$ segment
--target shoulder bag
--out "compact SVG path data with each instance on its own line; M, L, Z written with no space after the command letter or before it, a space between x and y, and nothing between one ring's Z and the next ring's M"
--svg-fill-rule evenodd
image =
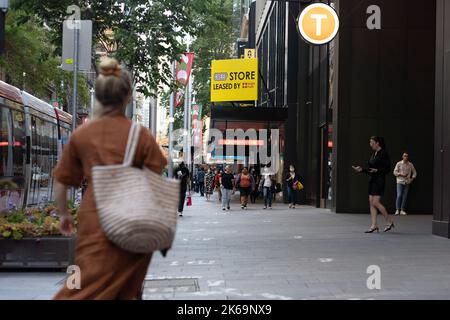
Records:
M118 165L96 166L92 168L94 194L99 218L103 229L109 240L124 250L137 253L149 253L155 251L170 249L175 235L177 220L177 208L180 186L177 180L166 178L146 168L132 167L134 157L138 142L140 127L137 123L133 123L130 130L123 164Z

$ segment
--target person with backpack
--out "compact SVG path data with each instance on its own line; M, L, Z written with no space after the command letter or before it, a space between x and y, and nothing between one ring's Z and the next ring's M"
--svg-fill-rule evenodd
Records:
M238 176L236 180L236 185L239 189L240 193L241 207L241 209L246 210L247 208L248 202L248 198L251 192L255 187L255 182L253 177L249 172L247 167L244 167L241 172Z

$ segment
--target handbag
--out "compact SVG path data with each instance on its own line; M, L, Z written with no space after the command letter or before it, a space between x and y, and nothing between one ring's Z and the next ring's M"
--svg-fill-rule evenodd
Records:
M293 189L296 190L303 190L304 188L303 184L299 181L295 181L293 185Z
M134 157L138 142L140 127L137 123L133 123L130 130L124 159L121 165L96 166L92 168L93 187L95 200L100 222L104 232L109 240L124 250L136 253L150 253L156 251L170 249L174 239L177 221L177 206L180 188L179 181L166 178L146 168L137 168L132 166Z
M191 192L189 191L187 199L187 204L185 205L189 206L192 206L192 199Z

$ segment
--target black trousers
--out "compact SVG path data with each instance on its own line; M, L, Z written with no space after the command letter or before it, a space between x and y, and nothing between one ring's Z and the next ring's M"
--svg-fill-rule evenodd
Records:
M204 184L204 180L203 182L199 182L199 189L201 196L204 196L205 187Z
M259 194L258 190L254 189L250 194L250 197L251 203L256 203L256 200L258 196L258 192Z
M178 208L178 212L181 213L182 213L184 209L184 205L186 198L186 196L187 188L185 188L181 187L180 190L179 201Z

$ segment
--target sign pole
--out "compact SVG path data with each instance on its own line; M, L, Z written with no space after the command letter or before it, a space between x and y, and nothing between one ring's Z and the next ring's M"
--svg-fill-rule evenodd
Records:
M173 178L173 161L172 157L173 149L173 134L174 110L175 96L175 92L173 89L171 95L170 99L169 118L169 142L168 140L169 147L168 172L168 176L169 178ZM175 78L175 62L173 62L172 65L172 76L174 80Z
M191 75L189 79L189 82L187 87L188 89L188 93L187 98L188 102L187 125L187 147L188 163L190 164L192 163L191 169L191 173L193 171L193 167L191 150L192 142L192 93L192 89L193 75Z
M187 83L185 87L184 102L184 118L183 145L183 157L186 165L189 167L188 148L188 138L189 130L188 126L189 108L189 104L188 106L189 100L189 86Z
M74 56L73 63L73 92L72 103L73 107L72 114L72 135L75 130L77 123L77 114L78 110L77 106L78 100L77 93L78 95L78 67L79 59L78 55L79 51L79 25L80 21L74 20L74 53L73 58ZM72 188L72 200L75 201L77 192L76 188Z
M77 108L78 96L77 98L78 90L78 57L79 49L78 51L79 43L79 21L75 21L74 28L74 47L73 74L73 98L72 103L73 107L72 114L72 132L75 131L77 123Z

